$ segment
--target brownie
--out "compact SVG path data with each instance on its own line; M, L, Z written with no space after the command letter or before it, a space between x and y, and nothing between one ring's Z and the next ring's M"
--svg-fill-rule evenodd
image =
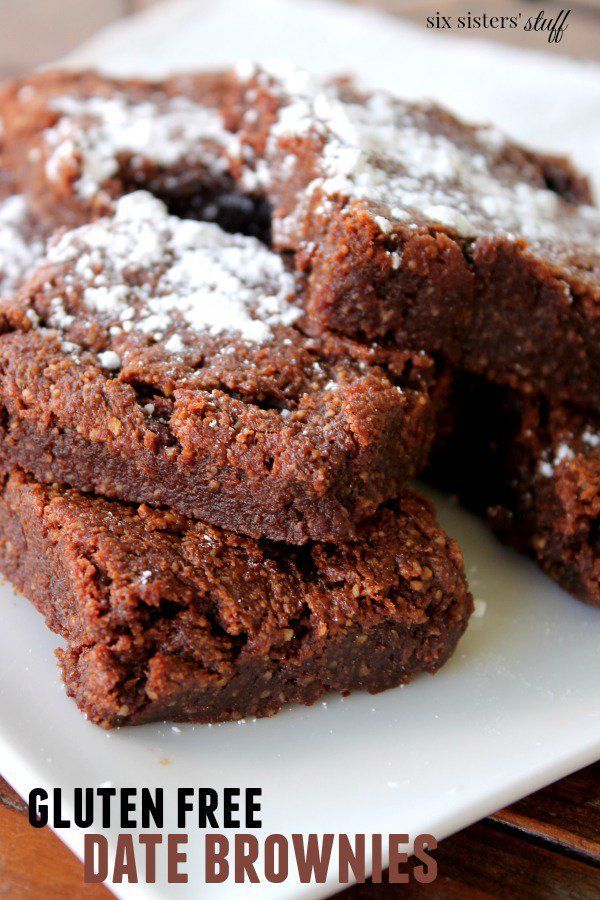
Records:
M544 571L570 593L591 605L600 605L600 417L563 405L555 405L477 381L456 381L452 405L446 415L445 437L435 452L430 475L441 486L457 492L469 507L486 514L493 528L505 542L533 557Z
M348 79L320 80L283 66L269 71L247 66L238 71L238 91L227 110L227 125L238 134L242 148L236 179L250 193L267 195L273 207L272 236L276 249L295 252L298 267L308 273L307 310L323 328L370 340L392 335L398 343L442 354L456 367L516 388L600 410L600 214L591 204L588 182L563 159L536 153L509 142L494 128L466 125L433 103L406 103L384 92L363 93Z
M507 484L507 496L499 503L489 507L488 516L497 533L507 542L533 556L543 570L573 595L593 605L600 606L600 421L598 417L563 407L544 409L544 403L524 403L516 397L516 405L520 412L520 429L506 458L505 466L500 476Z
M249 216L248 230L256 229L255 216L246 197L235 203L237 190L228 171L228 158L240 151L236 137L226 130L220 112L230 79L227 75L202 73L159 81L111 79L94 72L48 71L6 83L0 90L0 117L3 128L0 144L0 191L26 194L41 228L49 235L58 227L75 227L108 210L113 200L142 187L167 202L173 213L209 218L222 216L233 230L240 230Z
M34 269L43 252L43 242L37 228L37 224L32 218L26 197L19 195L11 195L0 200L0 296L10 294L16 290Z
M328 691L380 691L410 680L418 671L434 672L449 658L473 611L458 546L441 531L429 503L406 488L400 497L359 527L356 542L343 546L315 543L297 549L247 538L165 512L82 495L75 491L41 485L17 472L5 479L0 501L0 568L46 617L49 627L66 638L67 646L59 655L67 691L92 721L107 726L162 720L209 722L275 714L288 700L310 704Z
M163 203L145 192L135 192L115 202L115 214L63 234L51 243L40 267L16 297L0 302L0 467L5 471L19 466L45 482L57 482L110 497L162 506L242 533L300 544L309 539L342 542L354 537L357 523L374 513L380 504L398 495L404 482L424 466L435 427L435 414L444 382L428 356L381 345L362 345L332 334L311 335L295 294L302 289L281 258L254 238L227 234L214 224L169 216Z

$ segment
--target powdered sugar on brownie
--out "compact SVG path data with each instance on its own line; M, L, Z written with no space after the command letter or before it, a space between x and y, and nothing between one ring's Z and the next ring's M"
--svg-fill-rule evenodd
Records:
M545 451L544 458L538 463L538 471L544 478L552 478L555 473L555 469L563 463L568 463L576 458L577 453L570 444L563 440L552 450ZM600 434L587 426L578 436L578 441L573 440L573 443L583 445L583 452L587 454L591 451L597 450L600 446Z
M383 92L361 95L351 84L319 80L301 72L280 66L250 75L279 95L282 106L269 135L267 157L276 158L282 141L291 136L317 135L322 146L319 175L308 188L308 194L321 193L328 197L364 201L384 235L407 223L440 223L467 240L484 234L503 233L540 242L564 239L567 226L569 240L587 244L600 238L600 216L594 208L569 206L556 193L524 180L518 170L501 158L506 145L496 130L460 126L432 105L405 103ZM295 212L274 226L283 235L293 232ZM254 178L269 178L269 165L247 173L249 186Z
M66 95L52 100L49 107L62 115L56 125L45 132L45 139L49 152L45 171L49 179L55 181L75 170L80 172L76 185L79 195L85 199L93 197L109 179L115 176L119 169L119 156L124 155L166 167L181 161L204 163L210 171L221 171L226 164L225 150L234 151L235 137L225 130L219 113L183 97L164 98L160 101L131 102L125 95L117 94L111 97L78 97Z
M20 195L13 195L0 203L0 294L7 294L17 288L34 267L42 252L42 242L31 234L31 225L27 203L24 197Z
M169 215L164 204L145 192L135 192L116 202L114 218L104 218L65 234L49 249L48 262L70 265L64 280L67 291L80 291L85 307L114 333L137 331L163 341L163 348L177 354L185 348L185 332L190 330L215 335L232 332L249 342L269 341L278 326L291 325L302 313L291 301L294 293L294 278L286 270L280 257L253 238L225 233L215 224L181 219ZM54 302L49 324L58 328L68 327L72 318L58 297ZM109 368L119 367L112 355L104 364Z
M593 449L600 447L600 433L594 431L590 428L586 428L583 432L581 436L584 443L589 447Z

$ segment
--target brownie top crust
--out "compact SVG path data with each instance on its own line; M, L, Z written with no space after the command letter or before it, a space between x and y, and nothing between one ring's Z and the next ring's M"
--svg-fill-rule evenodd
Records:
M387 338L440 355L456 368L523 391L600 410L600 212L593 206L588 182L564 159L537 153L512 143L493 128L467 125L433 103L408 103L382 91L363 92L349 79L319 79L282 66L267 70L252 66L237 68L237 93L231 91L224 111L228 127L237 134L242 150L233 177L247 192L267 195L272 206L271 234L274 248L293 252L296 265L307 277L305 304L309 316L320 327L368 340Z
M576 247L597 259L600 252L600 212L592 206L587 182L562 159L535 153L510 142L495 127L467 125L433 102L408 103L383 91L363 92L349 79L321 79L283 65L268 69L240 66L237 71L248 107L236 124L246 145L243 179L248 190L282 191L282 208L274 224L275 241L282 246L300 232L307 205L335 211L340 201L361 204L384 235L402 227L443 226L467 242L489 234L501 234L549 249ZM285 195L285 185L294 184L294 170L303 167L310 179L292 205Z
M228 232L255 235L284 255L303 281L302 304L314 332L320 330L366 341L384 341L438 355L453 367L524 392L600 411L600 217L585 179L564 159L530 151L506 140L496 129L465 124L432 103L407 103L385 92L362 92L350 79L317 79L296 70L249 67L226 73L191 73L156 83L112 80L93 73L47 73L10 85L0 92L0 114L5 124L0 156L2 190L26 195L41 232L80 225L110 211L118 198L142 188L165 202L171 214L216 222Z
M281 258L254 238L224 233L216 224L182 219L169 215L163 203L146 192L133 192L116 202L114 216L66 233L49 247L46 261L50 267L58 266L62 273L62 285L67 296L63 302L57 294L50 299L47 314L48 324L69 331L74 311L94 318L108 327L109 337L116 342L124 335L142 332L160 343L165 352L184 352L186 333L196 343L201 335L210 339L225 334L253 345L272 340L278 329L291 325L302 315L300 307L294 303L295 283L293 275L287 271Z
M219 112L182 96L152 96L137 101L123 91L117 91L111 96L76 96L65 94L52 98L48 103L49 110L57 115L57 123L44 132L46 174L50 182L59 184L65 178L73 181L77 193L84 199L91 199L120 171L120 159L127 156L134 167L146 160L158 167L166 168L184 160L205 165L216 176L226 165L225 151L236 139L224 129Z
M171 395L176 388L206 386L244 393L244 383L255 397L260 380L260 402L288 417L307 390L320 392L324 400L348 383L374 375L400 398L403 386L394 386L380 368L369 369L367 362L389 362L399 375L406 361L408 380L421 387L432 375L432 364L425 354L410 355L385 346L363 346L334 336L312 335L300 305L301 281L286 266L284 259L250 236L228 234L214 224L170 216L164 204L148 192L130 193L114 203L114 214L55 236L38 268L16 297L6 298L0 308L8 328L34 332L49 338L61 337L60 351L78 361L83 356L108 371L119 371L125 380L135 371L151 385L154 363L158 389Z
M8 84L0 94L0 113L5 127L0 162L13 173L17 190L47 192L54 198L70 199L66 209L55 209L56 224L80 224L94 207L105 211L107 202L138 186L196 208L234 187L252 196L266 196L274 206L273 237L278 249L296 249L313 241L305 216L329 216L357 203L383 237L405 229L441 228L467 243L492 234L526 241L532 251L542 252L586 281L597 283L600 248L600 212L592 206L588 182L563 159L533 152L508 141L497 128L467 125L434 103L409 103L383 91L363 92L349 79L319 78L285 65L263 68L241 65L233 72L187 74L157 82L109 79L92 72L54 72ZM400 264L391 249L391 266Z
M0 201L0 296L9 294L16 290L33 270L43 251L43 242L36 232L36 228L31 216L27 199L21 195L12 195Z
M186 74L159 82L110 79L91 72L53 72L7 85L0 95L0 109L5 127L4 154L8 166L40 168L52 191L61 193L67 186L84 201L115 195L115 181L125 178L133 186L146 186L160 171L179 178L181 165L218 180L241 163L243 188L249 193L266 193L277 202L279 192L296 185L298 174L303 178L293 209L285 195L274 224L278 245L289 241L302 223L303 204L347 202L361 202L384 235L403 225L439 225L468 241L484 234L504 234L543 246L576 245L597 254L600 237L600 214L591 204L588 183L562 158L535 153L512 143L495 127L467 125L436 104L407 102L383 91L363 92L349 79L319 78L285 65L263 68L240 65L234 72Z
M199 205L224 189L229 156L240 151L237 137L227 130L219 111L228 82L228 76L199 73L191 77L182 76L161 82L110 79L93 72L54 71L6 84L0 91L0 115L3 127L0 155L3 176L17 193L27 193L41 225L49 232L59 226L75 226L108 209L112 200L130 191L144 187L176 204Z
M266 194L275 205L274 235L277 246L296 246L308 208L330 213L343 204L360 203L384 236L404 227L440 226L467 242L489 234L503 234L558 254L564 263L574 246L598 262L600 237L600 212L593 206L587 181L562 158L535 153L509 141L494 127L467 125L434 103L409 103L383 91L363 92L349 79L319 78L285 65L263 68L241 65L233 72L187 74L158 82L110 79L92 72L50 72L6 85L0 93L4 138L0 159L21 184L37 180L57 196L69 191L84 201L98 203L139 186L158 194L161 181L180 182L186 166L191 180L220 182L234 171L247 194Z
M5 471L19 465L43 481L56 481L126 500L169 506L189 515L248 534L299 543L310 539L348 540L357 523L371 514L424 465L433 435L438 386L442 389L433 361L426 354L377 345L365 345L331 334L312 334L296 298L303 286L281 258L254 238L225 233L217 225L170 216L163 203L146 192L132 192L114 203L114 213L53 238L42 263L17 296L0 301L0 401L3 405L1 462Z

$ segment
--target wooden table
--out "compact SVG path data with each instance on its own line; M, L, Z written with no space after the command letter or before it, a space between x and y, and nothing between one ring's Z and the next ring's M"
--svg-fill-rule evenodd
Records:
M564 898L579 900L597 900L600 896L600 766L599 762L534 794L443 841L435 853L438 863L438 879L431 885L358 885L339 894L340 900L389 900L402 897L429 900L456 900L513 896L518 900ZM29 826L24 802L0 778L0 897L34 900L42 896L51 900L68 897L72 900L110 900L111 894L102 886L83 885L83 866L49 829L35 830Z

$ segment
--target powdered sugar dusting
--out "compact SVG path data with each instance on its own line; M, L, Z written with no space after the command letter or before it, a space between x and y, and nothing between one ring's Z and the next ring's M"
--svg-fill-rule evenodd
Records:
M29 218L27 203L24 197L20 195L13 195L0 203L0 294L6 294L18 287L33 268L42 253L42 242L28 234Z
M581 437L583 442L593 449L600 447L600 433L594 431L590 428L586 428L583 432Z
M565 462L569 462L575 458L575 454L570 445L563 441L555 449L553 458L551 462L545 461L541 461L539 468L540 473L545 477L552 477L556 468Z
M170 353L180 353L185 347L185 331L189 329L214 335L230 331L250 342L263 342L271 338L276 327L293 324L302 312L291 302L294 292L294 279L284 268L282 260L254 238L225 233L215 224L181 219L169 215L164 204L145 192L136 192L118 200L113 218L104 218L65 234L49 249L48 258L51 263L70 263L72 267L66 278L67 289L76 284L82 291L83 304L115 333L137 331L165 341L163 347ZM72 318L58 297L53 304L50 325L59 328L68 327ZM112 351L100 362L107 368L118 368L120 361Z
M165 166L173 165L179 161L202 162L212 171L220 171L226 164L225 149L234 152L237 146L234 136L226 131L218 113L183 97L165 98L161 102L147 101L134 103L121 93L111 97L95 97L81 98L67 95L51 100L50 108L62 114L57 124L44 134L49 153L46 165L46 174L50 180L59 181L66 171L68 177L74 168L80 172L76 185L79 195L86 199L93 197L107 181L118 173L120 153Z
M308 189L309 196L318 190L325 195L366 201L380 230L388 235L397 224L407 222L434 222L450 228L464 238L475 238L484 233L504 233L537 241L564 240L566 220L570 239L588 245L594 238L600 251L600 213L591 207L568 205L553 192L517 178L497 161L506 144L497 130L481 128L470 133L467 148L452 140L452 130L438 124L426 105L407 104L381 91L362 97L351 88L278 65L254 77L268 81L269 89L279 92L283 105L269 137L266 155L276 157L281 140L290 135L317 134L322 144L321 172ZM293 220L274 223L283 239L295 228ZM265 167L248 173L248 180L264 177Z
M538 465L538 470L539 474L545 478L549 478L553 477L554 473L554 467L550 461L546 460L541 460Z
M570 444L563 440L553 450L545 451L545 457L538 463L538 472L545 478L553 478L556 468L575 459L576 453ZM583 430L579 436L580 441L588 451L594 450L600 447L600 435L588 427Z
M554 460L554 464L557 465L564 461L568 461L574 458L575 454L572 448L566 443L562 441L558 446L556 450Z

